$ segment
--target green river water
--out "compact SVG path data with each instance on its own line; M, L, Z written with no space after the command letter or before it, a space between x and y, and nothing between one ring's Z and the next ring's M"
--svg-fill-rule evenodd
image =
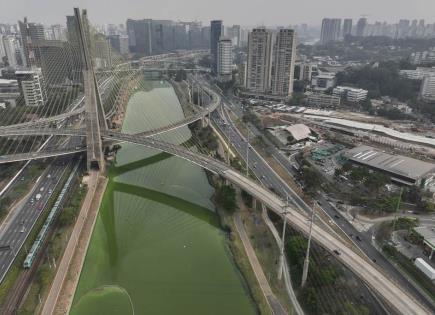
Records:
M233 262L210 198L213 192L202 169L188 162L170 155L128 144L124 144L118 153L116 165L110 169L110 177L90 243L71 311L72 315L117 314L184 314L188 315L205 314L256 314L255 310L244 283ZM159 81L147 81L143 90L135 92L129 101L122 132L134 133L161 126L184 117L182 109L172 88L168 83ZM178 132L161 135L160 139L176 143L184 143L191 135L188 127L183 127Z

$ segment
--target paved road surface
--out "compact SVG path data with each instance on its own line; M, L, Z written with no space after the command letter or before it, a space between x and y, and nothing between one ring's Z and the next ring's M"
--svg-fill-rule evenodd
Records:
M285 315L287 314L285 310L276 297L273 293L271 288L260 264L246 232L239 214L235 214L234 221L237 231L242 241L244 247L252 268L262 291L273 313L277 315Z
M435 306L431 299L405 277L380 253L375 249L371 243L371 238L358 232L349 222L341 218L337 218L339 215L333 207L319 194L317 197L319 204L337 225L350 237L354 239L357 244L369 258L377 262L375 263L384 270L386 275L405 288L415 296L435 313ZM288 185L284 185L282 180L279 177L254 149L249 149L249 162L251 169L265 187L271 189L283 197L287 194L290 196L294 204L308 213L312 210ZM231 141L240 155L245 159L247 142L245 138L237 131L229 116L224 110L224 117L220 110L212 114L212 119L218 127ZM272 152L273 157L279 161L291 175L295 175L295 172L290 161L280 153L277 149L273 147ZM227 108L229 108L239 117L243 116L243 111L240 105L231 100L221 95L222 100ZM253 135L260 135L261 133L256 127L250 124L249 128ZM362 241L356 241L357 234Z

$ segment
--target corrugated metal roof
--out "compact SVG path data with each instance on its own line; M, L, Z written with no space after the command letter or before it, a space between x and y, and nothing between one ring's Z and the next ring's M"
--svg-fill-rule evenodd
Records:
M375 168L380 169L399 175L408 177L416 180L423 177L427 174L435 172L435 164L430 163L407 157L399 155L394 155L383 152L375 148L368 146L360 146L347 151L345 155L347 158L356 162Z

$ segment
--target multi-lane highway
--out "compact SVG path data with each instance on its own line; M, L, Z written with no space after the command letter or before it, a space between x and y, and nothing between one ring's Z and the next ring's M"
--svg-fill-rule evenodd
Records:
M10 266L13 262L17 254L23 245L37 220L43 212L48 201L58 184L63 175L68 169L67 165L72 159L68 157L66 158L60 158L50 164L49 166L38 179L31 192L28 198L24 198L20 204L16 208L13 214L7 220L2 227L0 234L0 245L2 249L0 252L0 282L3 280Z
M347 221L340 216L332 205L320 194L315 197L319 205L341 229L370 259L392 279L405 288L435 312L435 306L429 296L411 282L400 272L372 245L371 236L364 235L360 233ZM301 199L295 191L291 189L257 152L250 145L248 152L249 165L251 170L264 186L274 191L283 198L288 195L292 204L296 206L300 209L309 213L313 210ZM227 111L230 110L240 119L243 114L243 109L241 105L226 97L221 95L222 100L227 110L214 112L212 116L212 120L219 129L230 141L240 156L245 160L247 155L247 141L243 135L238 131ZM290 161L273 146L270 146L269 151L274 158L294 177L295 171ZM252 135L257 136L263 134L254 126L248 123L248 127Z

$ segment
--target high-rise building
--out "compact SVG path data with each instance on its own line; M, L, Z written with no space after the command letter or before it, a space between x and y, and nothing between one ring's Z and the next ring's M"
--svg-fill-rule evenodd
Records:
M39 41L45 40L44 28L42 24L28 22L26 17L23 22L19 21L19 25L23 47L25 59L25 65L28 67L40 67L40 53L37 47Z
M128 19L126 25L127 23L127 32L129 39L129 49L132 53L136 53L146 55L152 55L152 34L151 19L135 20Z
M233 62L232 53L232 40L229 38L221 37L218 43L218 49L217 68L217 72L218 80L222 82L226 82L231 81L232 77L232 60Z
M343 38L347 38L345 37L352 34L353 19L344 19L343 28L342 34Z
M16 51L17 53L17 41L15 37L11 35L7 36L3 36L3 41L1 44L4 46L5 54L8 63L10 67L16 68L18 65Z
M154 20L150 19L136 20L129 19L126 24L127 26L127 33L129 40L129 51L141 55L153 55L173 52L180 49L195 49L208 48L210 43L209 32L209 28L202 28L201 24L197 22L176 22L169 20Z
M271 64L272 33L264 28L255 28L248 34L248 52L246 74L246 88L253 92L260 93L264 93L268 92L270 88Z
M21 92L24 98L26 106L40 106L45 104L47 98L46 94L45 83L42 74L41 69L37 68L33 68L32 70L22 71L16 71L15 73L18 84Z
M291 29L279 29L273 47L272 73L271 80L271 90L273 95L288 96L292 94L293 90L294 68L296 53L296 43L295 32Z
M239 47L241 42L241 26L239 25L233 25L227 29L227 33L226 36L230 38L232 40L233 46Z
M109 35L108 37L110 44L115 51L122 55L125 55L129 53L129 40L128 36L124 35Z
M355 35L359 37L360 37L364 36L366 27L367 25L367 18L360 18L358 21L356 26L356 30Z
M210 24L210 41L211 63L211 69L212 73L217 74L217 55L218 43L220 38L223 34L222 33L222 27L223 25L221 20L212 20Z
M330 42L338 41L340 37L341 25L341 19L332 19L326 18L322 20L321 36L320 40L321 44L326 44Z

